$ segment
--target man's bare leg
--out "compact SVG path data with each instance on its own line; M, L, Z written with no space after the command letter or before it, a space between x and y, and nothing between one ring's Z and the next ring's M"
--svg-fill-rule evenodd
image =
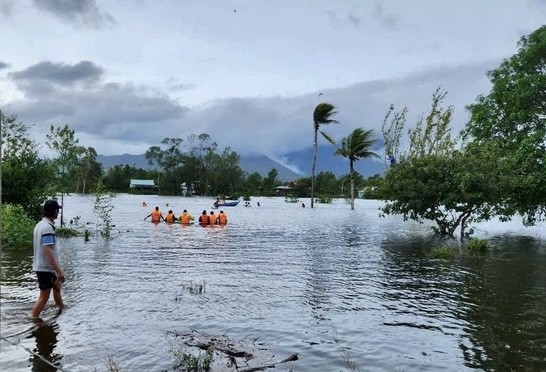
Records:
M53 290L53 296L55 303L58 308L59 312L61 312L64 307L64 305L61 294L61 284L58 282L57 281L54 285Z
M39 316L43 309L49 299L51 289L40 289L39 297L38 298L32 310L31 311L30 316L35 318Z

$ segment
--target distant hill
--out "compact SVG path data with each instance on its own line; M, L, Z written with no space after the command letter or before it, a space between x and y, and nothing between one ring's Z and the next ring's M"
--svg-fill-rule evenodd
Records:
M97 162L101 163L104 169L107 169L115 166L116 165L128 165L136 168L147 169L156 169L158 166L153 166L148 164L148 162L143 154L137 155L128 154L116 155L107 156L98 154L97 157Z
M306 150L294 152L283 156L284 165L264 155L256 156L241 156L240 163L241 168L249 174L256 172L265 177L273 167L278 170L278 178L283 181L290 181L301 177L310 176L311 172L312 160L313 152L311 148ZM338 177L349 173L349 164L346 158L334 156L335 147L331 146L319 146L317 157L317 166L316 173L323 171L330 171ZM149 169L154 169L158 167L149 165L143 154L139 155L124 154L111 156L97 155L97 161L102 164L103 168L107 169L119 164L132 166L136 168ZM378 174L382 174L386 171L383 161L366 159L357 161L354 169L366 178ZM300 170L302 174L294 172L291 168Z
M316 173L323 171L329 171L333 173L338 177L349 173L349 160L343 157L334 155L336 147L331 145L327 146L318 146ZM284 156L288 164L296 167L307 175L311 175L311 171L313 155L313 149L308 149L291 153ZM365 179L376 174L384 174L386 169L385 164L381 159L366 159L357 161L354 166L356 171L360 173ZM373 149L379 155L383 155L378 149Z

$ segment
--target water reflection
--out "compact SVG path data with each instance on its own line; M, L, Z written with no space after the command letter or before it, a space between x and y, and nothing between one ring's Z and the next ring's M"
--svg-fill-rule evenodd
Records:
M388 321L383 322L387 326L420 329L432 332L431 337L438 337L437 333L457 336L464 360L464 365L472 369L505 371L516 370L531 371L546 370L546 315L543 311L546 307L546 272L545 245L543 241L524 237L504 237L492 240L497 250L493 253L474 255L464 253L451 261L428 259L425 251L441 243L432 238L409 238L399 241L395 238L384 241L386 265L383 269L385 291L382 296L382 304L389 312Z
M33 320L35 326L29 338L35 338L36 346L33 351L37 355L32 355L30 358L32 365L31 371L36 372L53 372L58 370L55 366L59 366L63 355L54 352L58 341L57 336L59 334L58 325L54 320L51 320L46 322L39 318ZM51 364L46 363L44 359L51 363Z
M468 321L467 334L462 337L460 347L463 352L466 363L469 367L491 370L543 370L546 366L546 314L546 298L544 294L546 287L546 259L543 253L545 245L536 239L505 237L494 242L499 250L494 256L486 257L466 258L466 264L472 271L471 275L466 275L464 282L464 296L469 304L462 315Z

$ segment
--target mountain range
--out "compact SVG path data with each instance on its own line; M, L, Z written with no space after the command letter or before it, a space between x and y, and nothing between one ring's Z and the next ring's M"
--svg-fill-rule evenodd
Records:
M241 156L239 165L243 170L249 174L256 172L265 177L274 167L278 172L278 179L284 181L288 181L311 175L311 171L313 155L313 149L308 149L284 155L280 158L275 158L264 155L252 156ZM334 151L331 146L322 146L318 147L317 160L316 175L322 171L330 171L338 177L349 173L349 161L345 158L332 155ZM97 161L102 164L103 168L107 169L116 165L128 165L136 168L149 169L158 168L155 166L149 165L144 154L100 155L97 156ZM378 174L383 174L385 171L385 163L380 160L365 159L355 162L355 170L366 178Z

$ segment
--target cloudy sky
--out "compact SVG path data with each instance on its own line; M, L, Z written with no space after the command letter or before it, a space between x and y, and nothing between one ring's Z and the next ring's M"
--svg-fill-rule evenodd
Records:
M490 89L486 73L517 51L517 41L546 22L546 0L353 0L140 0L126 1L104 0L0 0L0 107L8 114L16 114L21 121L33 125L32 132L41 143L49 125L71 125L82 145L95 147L99 154L140 154L166 137L187 138L190 134L208 133L221 147L228 146L243 155L266 154L278 159L292 151L312 147L312 111L322 100L337 106L340 125L323 128L339 140L357 127L375 129L379 138L383 116L391 103L400 108L408 106L410 126L427 110L433 91L439 86L448 91L446 104L455 106L454 129L462 127L467 118L464 106Z

